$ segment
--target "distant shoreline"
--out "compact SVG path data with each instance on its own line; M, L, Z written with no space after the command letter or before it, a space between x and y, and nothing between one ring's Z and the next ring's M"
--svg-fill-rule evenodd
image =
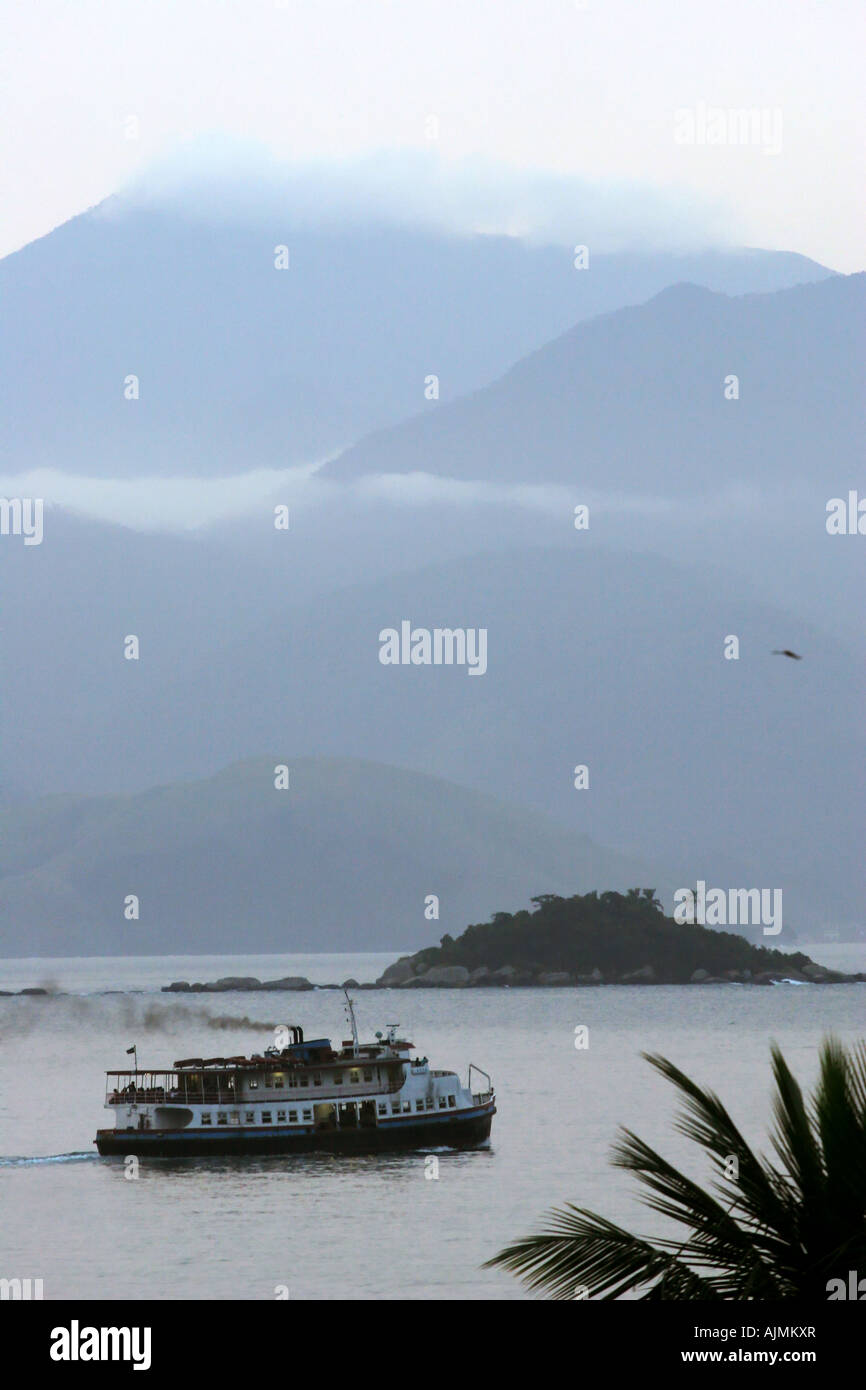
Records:
M748 981L721 979L691 982L650 981L566 982L542 985L537 982L505 984L500 987L508 990L577 991L595 988L634 988L641 985L655 989L672 988L680 989L712 985L759 987L788 985L798 987L805 985L849 985L866 983L866 973L843 975L835 973L833 977L820 980L802 980L787 976ZM283 990L263 986L232 990L205 987L180 991L164 986L157 992L212 996L230 993L342 993L343 986L335 983L310 984L309 990L287 988ZM82 997L75 991L29 987L18 991L0 990L0 999L20 999L49 1000ZM405 987L373 982L358 982L348 987L366 993L402 993ZM87 991L88 997L133 997L155 992L142 988ZM465 992L467 986L458 984L428 984L426 988L433 991L450 991ZM476 988L469 987L473 994Z

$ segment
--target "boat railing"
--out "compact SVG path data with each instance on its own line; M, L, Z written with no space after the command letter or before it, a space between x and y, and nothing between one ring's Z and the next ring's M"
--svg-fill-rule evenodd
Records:
M110 1090L106 1095L106 1104L120 1106L156 1104L183 1105L216 1105L293 1104L344 1096L353 1099L367 1095L392 1095L403 1087L404 1079L402 1071L384 1082L361 1082L337 1086L324 1084L320 1087L265 1089L251 1095L220 1087L167 1089L162 1087L136 1087Z
M121 1091L113 1090L106 1095L106 1104L121 1105L155 1103L164 1103L167 1098L167 1094L163 1088L142 1088ZM184 1103L184 1097L168 1092L168 1103Z
M472 1078L473 1072L478 1073L487 1083L486 1090L478 1094L485 1095L489 1098L492 1096L494 1088L491 1076L483 1069L473 1063L470 1062L467 1079L467 1088L472 1094Z

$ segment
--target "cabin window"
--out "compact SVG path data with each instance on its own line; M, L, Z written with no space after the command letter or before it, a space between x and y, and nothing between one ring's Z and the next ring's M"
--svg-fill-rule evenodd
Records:
M275 1088L280 1089L284 1088L284 1075L274 1075L274 1084Z
M445 1109L447 1106L447 1102L445 1096L440 1096L438 1103L440 1109Z
M387 1115L387 1105L384 1103L379 1103L377 1108L379 1115Z
M448 1096L448 1102L449 1108L456 1108L456 1102L455 1097L453 1094Z
M248 1083L249 1089L257 1089L259 1084L257 1080L251 1079Z
M262 1111L261 1116L261 1122L264 1124L270 1124L272 1121L272 1111Z
M201 1125L210 1125L212 1121L212 1117L210 1113L201 1113Z
M373 1078L373 1074L372 1069L367 1068L369 1069L365 1069L363 1074L365 1082L370 1082Z
M403 1113L411 1113L411 1102L407 1100L403 1104Z
M289 1110L289 1123L296 1123L298 1118L298 1114L297 1110Z
M286 1111L277 1111L277 1121L285 1123L286 1119Z
M333 1074L332 1080L334 1085L338 1085L343 1083L343 1077L341 1072L338 1071Z
M245 1123L255 1123L255 1116L254 1112L247 1111L245 1114Z
M314 1075L312 1083L315 1086L321 1086L322 1083L320 1075Z
M399 1101L392 1102L392 1114L399 1114L401 1109L401 1105Z
M303 1120L308 1122L312 1120L312 1109L303 1109Z
M224 1112L218 1112L217 1119L218 1124L223 1125L227 1124L227 1114Z
M351 1070L349 1074L349 1080L350 1084L359 1084L361 1077L360 1071L356 1070Z
M290 1073L289 1078L289 1088L297 1088L298 1084L298 1079L296 1075Z
M420 1112L424 1110L424 1103L423 1099L417 1099L415 1105L416 1103L416 1111Z
M427 1110L432 1110L434 1107L434 1102L432 1097L427 1097L425 1104Z

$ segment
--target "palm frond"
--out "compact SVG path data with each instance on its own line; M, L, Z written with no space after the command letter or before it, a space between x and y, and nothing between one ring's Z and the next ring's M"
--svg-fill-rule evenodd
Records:
M825 1176L820 1145L812 1125L802 1091L777 1045L773 1043L771 1051L776 1094L773 1103L775 1126L771 1136L773 1147L782 1160L800 1204L823 1207L825 1191Z
M866 1159L866 1050L861 1049L848 1055L835 1039L829 1039L822 1050L820 1078L814 1101L814 1120L823 1153L830 1205L844 1204L853 1196L855 1202L862 1202Z
M658 1054L642 1053L643 1058L676 1087L686 1102L675 1124L676 1130L709 1153L718 1172L725 1172L730 1159L735 1159L736 1178L716 1183L727 1201L737 1200L741 1211L762 1228L774 1230L781 1240L792 1238L789 1186L784 1178L754 1153L718 1096L695 1082L671 1062Z
M710 1192L678 1170L636 1135L624 1130L623 1137L614 1147L612 1163L633 1172L640 1183L652 1194L644 1199L648 1207L689 1229L689 1236L682 1241L683 1254L691 1266L728 1271L722 1285L733 1293L746 1287L762 1290L762 1297L781 1297L785 1294L774 1273L772 1234L750 1222L741 1223L732 1212L741 1204L736 1187L732 1187L726 1204L720 1203Z
M667 1288L667 1296L694 1299L719 1297L711 1281L700 1277L673 1255L594 1214L567 1204L565 1208L550 1213L548 1227L505 1248L487 1262L484 1267L502 1267L518 1274L531 1290L542 1288L555 1299L573 1299L577 1289L586 1288L588 1297L611 1301L628 1291L663 1281Z
M675 1128L707 1154L715 1175L709 1190L684 1174L631 1131L624 1129L612 1152L613 1165L632 1172L645 1190L644 1203L686 1232L679 1240L638 1237L595 1214L571 1205L550 1213L548 1227L505 1248L486 1263L516 1272L531 1289L543 1290L560 1299L573 1298L581 1286L591 1298L615 1299L630 1293L641 1299L766 1299L824 1297L827 1280L866 1267L866 1042L849 1051L830 1037L821 1046L819 1085L808 1105L778 1046L771 1047L775 1090L771 1142L781 1167L754 1153L719 1099L660 1055L642 1054L677 1089L684 1100Z

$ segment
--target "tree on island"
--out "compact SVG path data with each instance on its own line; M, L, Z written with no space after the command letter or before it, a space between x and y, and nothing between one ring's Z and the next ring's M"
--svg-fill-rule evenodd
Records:
M716 977L729 970L752 975L774 971L779 974L814 964L802 953L785 953L750 943L742 934L678 922L667 916L653 888L629 888L624 894L611 890L564 897L549 892L530 898L532 909L493 913L490 921L468 926L457 939L446 933L438 946L422 949L411 958L419 967L462 966L471 971L483 966L493 970L509 965L521 972L562 971L579 978L598 970L608 980L650 965L660 983L687 983L697 969Z
M587 1296L611 1301L629 1293L648 1300L829 1300L861 1297L857 1282L866 1272L866 1043L849 1050L830 1037L821 1045L819 1081L808 1104L777 1045L771 1047L776 1092L771 1140L779 1165L753 1153L719 1099L660 1055L642 1054L685 1098L676 1129L707 1152L716 1175L708 1189L686 1177L628 1129L613 1150L613 1165L633 1172L646 1191L645 1204L686 1229L670 1239L638 1237L595 1214L569 1204L550 1213L548 1227L503 1249L484 1267L503 1267L519 1275L527 1285L560 1300Z

